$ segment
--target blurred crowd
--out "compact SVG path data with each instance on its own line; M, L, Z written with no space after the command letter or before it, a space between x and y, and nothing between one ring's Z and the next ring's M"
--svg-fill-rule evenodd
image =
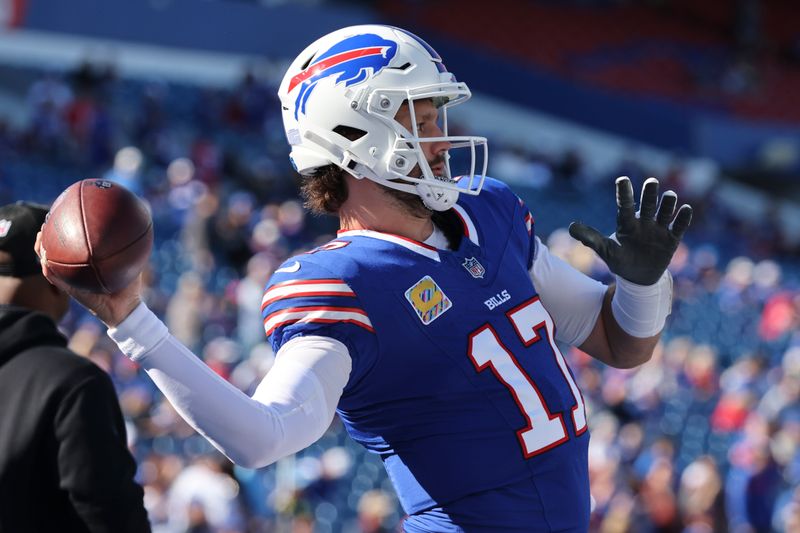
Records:
M584 393L591 427L590 461L594 532L800 532L800 262L773 219L755 227L714 201L709 190L697 195L678 159L663 182L695 206L697 218L671 266L675 285L673 313L653 361L633 371L606 368L574 348L566 353ZM335 233L334 219L310 217L300 203L287 154L274 86L249 73L235 89L198 88L155 81L119 80L111 69L87 63L68 73L12 68L15 79L27 80L20 98L24 119L16 123L0 118L0 201L22 199L50 202L69 183L92 175L118 181L148 200L157 234L151 264L145 274L148 305L163 318L174 335L201 357L215 372L250 394L275 359L263 333L260 315L261 292L272 271L288 256L328 241ZM403 517L379 460L350 442L337 419L319 443L268 468L248 470L233 466L182 420L142 372L115 349L98 322L75 306L63 324L72 349L90 358L111 374L118 391L154 531L164 533L235 533L276 531L359 532L397 531ZM579 153L541 154L531 147L493 145L489 173L515 169L514 188L532 209L537 230L554 252L581 270L608 282L608 271L591 252L571 239L562 228L576 216L610 233L614 218L612 178L628 174L640 183L650 174L646 161L625 161L609 176L588 176Z

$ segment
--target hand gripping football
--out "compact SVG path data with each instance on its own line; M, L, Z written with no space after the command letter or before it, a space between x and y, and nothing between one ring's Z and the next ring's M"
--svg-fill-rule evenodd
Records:
M41 252L42 260L46 262L49 273L71 287L89 292L110 294L119 291L133 281L147 264L153 243L153 226L149 210L138 197L120 185L107 180L97 179L86 179L73 184L60 194L52 206L42 229Z

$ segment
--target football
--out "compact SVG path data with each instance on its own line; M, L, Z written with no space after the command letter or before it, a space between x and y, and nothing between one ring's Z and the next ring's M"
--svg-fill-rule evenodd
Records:
M42 229L41 254L50 274L71 287L90 292L112 294L125 287L141 272L148 262L153 242L153 224L148 208L136 195L120 185L104 179L85 179L70 186L60 194L52 206Z

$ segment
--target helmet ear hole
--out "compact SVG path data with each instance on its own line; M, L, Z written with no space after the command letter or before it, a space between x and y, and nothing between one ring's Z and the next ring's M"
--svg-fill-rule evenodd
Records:
M390 71L391 70L395 70L404 71L411 67L412 66L410 62L407 62L402 65L398 67L388 67Z
M355 141L359 139L367 134L367 132L363 130L349 126L343 125L339 125L333 128L333 132L338 134L346 138L351 141Z

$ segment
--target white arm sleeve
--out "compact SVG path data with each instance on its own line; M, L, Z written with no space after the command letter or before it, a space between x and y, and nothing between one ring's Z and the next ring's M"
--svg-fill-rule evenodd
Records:
M251 468L262 467L308 446L323 435L333 418L338 401L347 382L351 368L351 360L347 348L337 340L317 336L299 337L286 343L276 354L276 361L251 398L216 374L187 348L170 335L166 326L142 303L134 312L115 328L109 329L108 334L128 357L140 364L181 416L194 428L235 463Z
M536 244L536 253L529 274L545 308L551 316L556 327L555 336L557 340L575 346L581 345L591 333L601 310L603 299L607 289L605 285L587 276L556 256L552 255L539 238L535 236Z

